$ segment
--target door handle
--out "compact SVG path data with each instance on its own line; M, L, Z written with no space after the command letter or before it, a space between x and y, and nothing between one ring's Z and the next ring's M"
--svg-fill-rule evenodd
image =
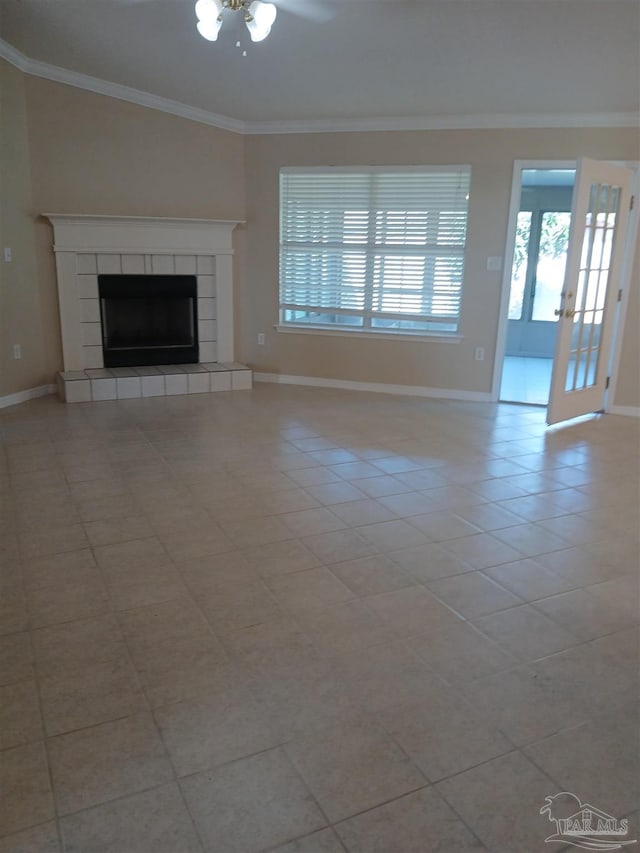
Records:
M568 317L572 317L575 312L569 313L569 311L564 312L563 308L554 310L554 315L560 317L564 316ZM560 295L561 299L561 305L564 304L565 299L571 299L573 296L573 292L566 293L563 290Z

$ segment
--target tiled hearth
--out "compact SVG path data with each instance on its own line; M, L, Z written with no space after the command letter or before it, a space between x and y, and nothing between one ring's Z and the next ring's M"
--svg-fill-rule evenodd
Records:
M248 390L252 388L252 371L244 365L236 363L203 363L195 364L121 368L101 368L58 373L58 388L61 399L69 403L129 399L238 390Z

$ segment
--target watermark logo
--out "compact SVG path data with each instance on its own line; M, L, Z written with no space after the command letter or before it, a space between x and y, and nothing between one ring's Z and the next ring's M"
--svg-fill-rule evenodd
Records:
M638 842L625 838L628 834L628 823L626 819L618 820L613 816L580 800L576 795L570 792L562 792L545 798L545 803L540 810L540 815L546 815L551 822L556 824L556 832L545 839L547 843L558 842L590 850L615 850Z

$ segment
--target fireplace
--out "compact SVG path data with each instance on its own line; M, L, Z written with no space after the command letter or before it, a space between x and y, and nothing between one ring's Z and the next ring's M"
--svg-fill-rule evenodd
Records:
M252 371L234 361L233 262L232 232L239 223L235 220L210 220L94 215L45 214L53 225L63 361L63 371L58 374L59 395L67 402L101 401L251 389ZM155 299L161 295L163 280L174 286L182 280L190 282L180 309L166 311L144 302L150 295ZM138 320L135 324L125 316L133 304L116 301L138 299ZM124 360L126 350L132 348L130 337L133 330L138 340L135 358ZM103 302L100 285L112 278L117 285L114 290L106 289ZM103 325L106 317L106 344L112 355L105 356ZM162 358L159 351L163 348L171 353Z
M98 277L104 367L115 367L199 363L198 343L197 282L195 275L129 275L103 274Z

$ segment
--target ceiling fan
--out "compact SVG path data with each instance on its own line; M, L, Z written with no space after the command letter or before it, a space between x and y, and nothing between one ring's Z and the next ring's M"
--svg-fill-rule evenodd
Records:
M323 21L329 20L335 16L335 9L330 6L337 0L271 0L271 4L279 10L310 20ZM238 11L251 5L251 0L247 2L239 2L239 0L229 0L229 2L220 2L222 10ZM152 2L158 2L158 0L119 0L119 2L129 5L137 5ZM197 0L193 0L194 5Z
M338 3L343 3L347 0L196 0L195 5L195 21L197 29L201 36L209 41L216 41L226 15L238 12L242 15L252 41L256 42L264 40L268 35L279 10L314 21L326 22L335 17ZM155 0L119 0L129 5L135 5ZM391 2L391 0L359 0L363 2ZM358 0L348 0L350 3Z

